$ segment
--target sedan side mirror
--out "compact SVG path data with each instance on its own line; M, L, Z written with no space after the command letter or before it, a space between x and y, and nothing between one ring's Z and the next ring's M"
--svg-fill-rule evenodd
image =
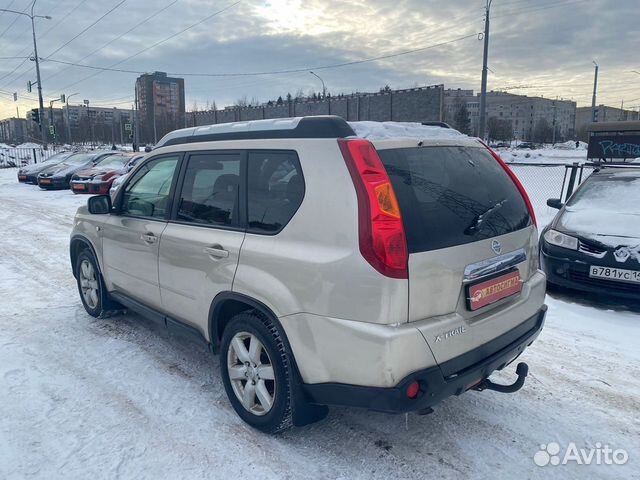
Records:
M547 205L552 208L556 209L560 209L562 208L564 204L562 203L561 199L557 198L552 198L547 200Z
M112 204L110 195L98 195L89 198L87 203L89 212L92 214L106 214L110 213L112 209Z

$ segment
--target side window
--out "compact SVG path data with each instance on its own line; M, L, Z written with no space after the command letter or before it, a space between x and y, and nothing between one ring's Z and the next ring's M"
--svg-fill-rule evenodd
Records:
M180 198L177 215L178 220L208 225L227 226L237 225L239 210L239 193L241 153L208 153L206 154L194 154L189 157Z
M171 156L150 161L139 169L127 184L123 195L122 208L122 213L131 215L158 218L164 218L170 204L169 193L173 178L175 174L179 156Z
M249 230L258 233L277 233L288 223L302 202L304 194L304 182L298 158L295 152L270 151L248 152L248 214Z

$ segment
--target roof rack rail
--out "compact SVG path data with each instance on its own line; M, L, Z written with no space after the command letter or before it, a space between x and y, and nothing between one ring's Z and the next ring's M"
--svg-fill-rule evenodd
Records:
M356 135L354 131L341 116L314 116L257 120L218 124L187 128L173 131L165 135L154 148L189 143L230 140L293 138L343 138Z
M424 122L421 122L422 125L427 126L432 126L450 129L452 128L450 125L444 122L440 121L428 121Z

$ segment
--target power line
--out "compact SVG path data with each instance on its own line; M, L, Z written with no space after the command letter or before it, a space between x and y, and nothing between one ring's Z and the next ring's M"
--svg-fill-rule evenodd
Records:
M524 8L510 12L503 13L498 15L492 16L493 19L499 18L508 17L522 13L530 13L538 11L545 10L552 8L562 7L579 3L584 3L591 0L572 0L561 3L557 2L534 6Z
M99 23L103 19L123 4L128 0L122 0L92 23L73 37L55 50L47 56L51 56L58 52L71 43L76 39L82 35L92 27Z
M80 64L73 65L70 61L66 64L99 70L99 71L77 81L63 87L59 90L65 90L99 74L102 71L112 70L117 71L111 67L113 67L118 65L138 56L143 53L169 40L174 38L190 29L195 27L210 19L239 4L243 0L238 0L238 1L219 10L182 30L167 37L122 60L114 63L105 68L88 67L88 66ZM141 72L132 72L136 74ZM57 62L61 64L65 62Z
M168 72L169 75L200 77L247 77L269 75L274 75L307 72L310 70L318 70L338 68L366 63L398 57L427 50L454 43L462 40L476 37L477 33L471 34L419 48L404 51L365 59L318 66L314 66L292 69L277 70L253 72L213 73L179 72ZM121 69L88 65L51 59L47 59L47 61L102 71L109 71L122 73L143 74L148 72L139 70Z
M13 26L21 16L22 15L16 15L16 17L14 19L6 29L1 33L0 34L0 38L2 38ZM30 4L22 10L22 13L24 13L29 9L30 5Z
M157 11L140 22L136 22L133 27L121 34L111 40L100 47L94 50L77 61L80 62L86 59L105 48L126 35L135 30L140 28L140 26L146 23L178 2L180 0L173 0L173 1L161 9ZM59 75L68 70L70 66L59 71L48 77L49 81Z

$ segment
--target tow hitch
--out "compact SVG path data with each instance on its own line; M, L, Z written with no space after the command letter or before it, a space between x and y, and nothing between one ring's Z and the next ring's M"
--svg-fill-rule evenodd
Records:
M528 364L522 362L517 365L516 372L518 377L514 383L510 385L503 385L494 383L490 380L486 379L475 386L471 388L476 391L491 390L503 393L513 393L521 389L525 382L525 380L528 374Z

